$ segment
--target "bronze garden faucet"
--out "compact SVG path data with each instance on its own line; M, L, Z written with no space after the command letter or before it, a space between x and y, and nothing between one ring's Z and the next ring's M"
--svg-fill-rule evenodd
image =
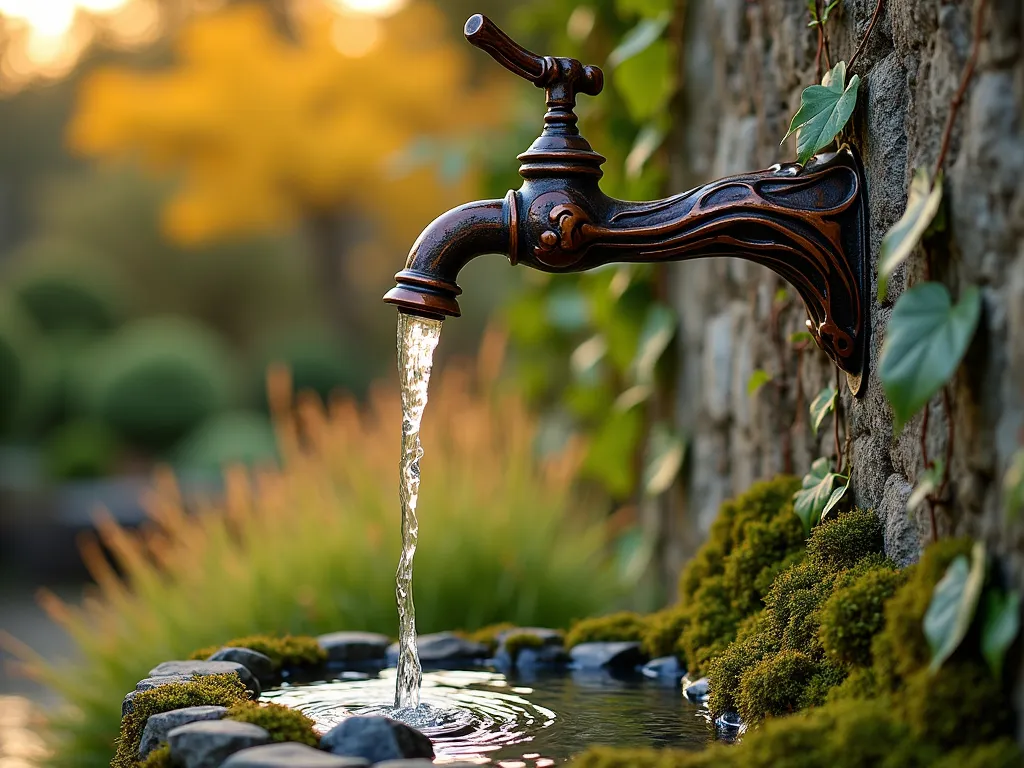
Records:
M846 374L854 395L861 392L867 365L869 272L867 257L864 179L856 153L848 147L812 158L804 165L785 163L764 170L728 177L666 199L643 203L621 201L606 196L600 188L602 158L580 134L574 111L577 93L596 96L603 88L602 70L573 59L534 55L514 42L485 16L473 15L464 26L467 39L514 73L545 89L547 107L542 135L519 157L523 185L500 199L468 203L442 214L420 234L385 301L397 305L402 312L438 319L459 315L457 276L462 267L478 255L504 253L510 262L553 273L581 272L609 263L680 261L703 257L728 256L750 260L772 269L795 287L807 307L807 326L815 341Z

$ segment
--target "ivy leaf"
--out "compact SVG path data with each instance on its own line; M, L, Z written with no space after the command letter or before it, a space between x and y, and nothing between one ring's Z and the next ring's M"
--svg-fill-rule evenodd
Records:
M614 68L646 50L662 38L670 19L670 13L664 12L655 17L643 19L625 35L619 44L608 57L607 61L610 68Z
M612 409L592 437L581 467L581 475L600 483L614 499L628 498L635 488L635 474L633 456L642 434L643 418L638 408L624 411Z
M827 415L834 411L837 394L837 390L830 386L821 390L809 406L811 421L812 432L816 435L821 424Z
M789 342L794 345L804 343L808 343L813 342L814 338L809 332L805 331L791 333L788 338Z
M914 512L923 504L928 497L937 491L940 486L944 473L944 462L940 459L936 459L932 465L923 473L908 500L907 507L908 512Z
M935 218L940 208L942 197L942 179L940 174L933 185L926 169L920 168L915 171L910 188L907 207L903 215L888 231L881 242L878 266L878 300L883 301L887 298L888 281L893 273L910 255Z
M647 163L664 141L666 134L665 130L657 123L647 123L638 133L625 161L625 171L628 178L634 179L639 177Z
M641 333L637 351L633 363L633 367L636 383L640 385L650 385L654 379L656 365L675 336L677 324L676 314L668 307L662 304L653 304L648 310Z
M972 550L970 562L963 554L953 560L942 579L935 586L932 598L923 620L923 630L932 652L930 671L934 674L956 650L966 635L975 615L981 594L985 571L985 552L983 544L976 542Z
M1016 591L1005 592L1000 589L990 589L986 594L981 637L982 653L995 677L1001 679L1003 662L1006 653L1018 634L1020 625L1020 594Z
M948 291L944 285L932 282L926 282L915 286L902 295L895 305L888 325L879 363L879 376L895 417L894 429L896 433L949 381L959 364L974 334L981 313L981 295L976 285L966 288L957 304L953 305Z
M831 143L847 123L855 107L860 80L859 75L854 75L846 86L846 62L840 61L824 77L821 85L811 85L801 93L801 106L791 123L790 128L783 141L797 132L797 161L804 164L818 151Z
M624 102L630 117L635 123L644 123L664 114L667 104L675 88L675 82L672 76L672 50L665 39L655 39L642 49L632 53L614 68L611 77L612 83Z
M844 485L833 490L831 495L821 514L819 521L827 517L830 512L837 507L840 502L844 497L849 488L850 482L850 477L846 476ZM835 475L836 478L843 479L843 475Z
M752 396L758 392L766 383L772 380L771 374L762 369L755 369L748 380L747 385L747 392L748 396Z
M671 486L681 468L685 452L685 444L682 438L665 424L659 423L652 428L648 444L648 455L643 474L643 488L646 495L653 496L663 493Z
M1019 449L1012 458L1010 466L1004 476L1003 482L1004 504L1007 517L1012 521L1019 517L1021 509L1024 508L1024 449Z
M841 476L830 471L830 464L828 459L822 457L813 462L810 472L803 477L802 488L794 494L794 510L803 523L806 535L810 535L811 530L820 520L825 509L832 497L835 480Z

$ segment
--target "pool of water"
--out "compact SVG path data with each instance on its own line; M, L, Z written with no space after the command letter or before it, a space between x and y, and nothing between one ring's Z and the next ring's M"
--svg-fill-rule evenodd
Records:
M714 736L699 707L687 701L677 685L663 685L638 675L618 678L602 673L571 673L524 678L507 677L491 670L424 672L420 709L394 711L395 669L371 675L347 673L339 680L290 684L265 692L262 698L303 711L314 720L321 734L351 715L384 714L410 723L432 738L438 763L467 760L498 764L505 768L542 768L563 762L590 745L702 749Z

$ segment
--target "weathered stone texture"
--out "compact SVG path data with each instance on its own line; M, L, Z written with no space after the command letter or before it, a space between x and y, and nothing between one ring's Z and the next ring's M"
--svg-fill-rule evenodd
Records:
M1011 579L1024 588L1024 525L1007 522L1001 508L1000 483L1009 461L1024 439L1024 5L1020 0L991 0L977 69L957 120L946 168L948 239L933 250L933 279L942 279L956 295L968 283L982 286L985 306L979 332L951 389L954 432L950 508L940 510L939 533L970 533L1004 556ZM673 295L681 317L678 421L691 439L685 491L663 522L673 539L663 549L666 573L675 573L705 533L720 502L756 480L787 469L802 474L817 455L832 455L832 424L815 438L809 428L805 405L822 387L834 381L834 370L824 354L812 348L799 363L786 338L803 327L804 313L798 300L773 313L773 301L782 279L756 265L727 259L692 262L673 267ZM672 143L674 189L687 189L714 178L794 159L794 141L778 147L803 88L815 81L816 35L807 28L806 0L711 0L687 3L681 95ZM869 193L870 240L874 262L883 233L902 215L913 168L935 166L943 130L972 40L971 4L922 0L888 3L854 69L864 80L849 136L864 160ZM893 277L887 303L872 302L872 371L864 398L854 401L844 387L843 402L853 465L853 487L858 504L877 509L886 527L888 553L904 563L912 560L932 532L928 513L907 517L905 502L922 469L920 415L898 437L875 370L888 316L904 286L924 279L926 261L920 251ZM844 0L829 23L832 58L850 60L874 10L875 0ZM944 455L949 435L949 420L939 396L931 403L927 449L931 458ZM759 367L776 377L753 398L746 395L746 380Z

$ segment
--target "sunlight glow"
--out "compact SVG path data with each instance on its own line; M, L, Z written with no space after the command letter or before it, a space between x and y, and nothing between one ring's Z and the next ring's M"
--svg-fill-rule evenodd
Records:
M341 9L364 14L381 17L390 15L399 10L405 5L406 0L331 0L336 6L340 6Z

